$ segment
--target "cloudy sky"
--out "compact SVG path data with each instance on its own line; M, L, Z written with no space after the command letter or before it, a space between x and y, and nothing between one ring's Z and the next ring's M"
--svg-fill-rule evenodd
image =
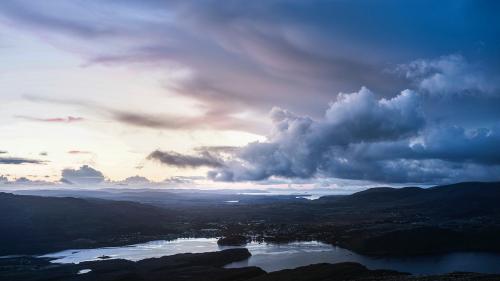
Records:
M498 1L412 1L280 0L258 1L164 1L158 0L62 1L2 0L0 6L0 182L56 182L96 184L107 181L143 182L147 179L173 184L201 181L208 186L249 186L285 182L332 184L349 181L378 184L435 184L469 180L500 180L500 5Z

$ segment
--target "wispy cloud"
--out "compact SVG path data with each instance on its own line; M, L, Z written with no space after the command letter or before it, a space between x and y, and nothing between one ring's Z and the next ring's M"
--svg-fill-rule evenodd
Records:
M34 159L18 157L0 157L0 164L9 165L29 164L44 164L48 161Z
M71 150L66 152L69 154L90 154L93 152L88 151L78 150Z
M241 147L233 146L201 146L193 148L195 151L200 153L207 152L220 154L221 153L234 153L238 151Z
M266 124L233 116L229 112L217 111L206 112L198 116L190 117L177 115L161 114L152 114L148 113L127 111L113 108L92 102L82 100L58 99L29 95L23 97L31 102L37 102L59 104L81 107L95 112L105 117L127 125L141 127L156 129L185 130L197 129L202 130L210 129L229 130L243 131L261 134L265 132ZM53 119L41 119L23 116L18 117L34 121L42 121L46 122ZM72 122L77 121L81 120L72 120Z
M207 152L203 152L197 155L186 155L171 151L164 151L156 150L148 155L147 159L152 160L158 161L163 164L176 167L185 168L210 167L222 167L223 161L216 156L211 154Z
M39 122L56 123L69 123L80 122L86 120L82 117L75 117L71 116L63 117L41 118L33 117L20 115L14 117L26 120Z

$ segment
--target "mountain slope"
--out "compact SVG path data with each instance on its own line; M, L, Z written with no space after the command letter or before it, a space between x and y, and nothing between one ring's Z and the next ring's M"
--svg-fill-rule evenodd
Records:
M175 232L172 223L175 219L175 214L163 209L136 203L90 199L60 198L14 195L0 192L0 250L0 254L24 254L43 251L64 249L68 247L87 245L92 246L106 243L111 244L117 243L120 239L133 241L136 237L171 233Z
M401 188L375 188L340 198L321 198L316 204L324 209L329 209L330 215L327 219L337 220L344 218L343 222L350 221L351 225L344 228L339 239L341 245L367 254L421 254L459 250L477 250L500 251L500 183L495 182L491 183L468 182L425 189L413 187Z
M340 208L342 207L357 208L371 212L375 210L393 210L398 209L417 210L422 213L428 214L448 216L472 216L500 214L500 182L485 183L481 182L465 182L456 184L432 187L425 189L416 187L394 188L373 188L340 198L336 197L332 198L324 197L318 200L317 204L330 205L334 205Z

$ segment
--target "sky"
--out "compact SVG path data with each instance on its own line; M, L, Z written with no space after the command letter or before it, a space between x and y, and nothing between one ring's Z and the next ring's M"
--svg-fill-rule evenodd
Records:
M484 0L405 1L289 0L249 1L73 0L34 1L5 0L0 2L0 183L30 185L53 183L61 185L146 184L153 182L171 186L246 188L273 186L337 187L347 185L428 185L467 181L497 181L500 176L500 2Z

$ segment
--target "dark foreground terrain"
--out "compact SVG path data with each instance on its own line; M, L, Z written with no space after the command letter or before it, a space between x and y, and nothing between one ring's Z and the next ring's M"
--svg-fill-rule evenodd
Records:
M76 192L79 198L65 197L48 197L0 193L0 255L42 254L67 249L123 245L153 240L183 237L225 237L220 244L243 244L250 239L272 242L286 242L294 240L317 240L344 247L359 253L370 255L413 255L459 251L500 251L500 183L477 183L471 182L423 189L417 187L395 188L375 188L345 196L328 196L312 201L289 196L254 197L235 194L203 194L198 197L192 193L147 192L120 194L113 196L106 192L106 199L99 198L99 192ZM244 249L212 253L179 255L135 262L116 260L83 263L78 265L54 265L45 260L22 257L1 259L0 280L248 280L500 280L498 276L464 273L449 274L444 276L417 277L389 271L371 271L358 264L346 263L333 265L321 264L267 274L258 268L224 269L222 265L247 258L249 253ZM76 275L80 269L92 269L90 273ZM173 201L169 196L183 199ZM124 196L130 201L122 201Z
M417 281L431 280L442 281L486 280L491 281L500 280L500 275L494 275L467 273L451 273L446 275L418 277L399 272L384 270L369 270L365 267L356 263L318 264L293 269L267 273L256 267L229 269L222 268L226 264L248 258L250 254L247 249L230 249L225 251L197 254L183 254L134 262L123 260L109 260L93 262L86 262L75 265L54 265L45 260L26 258L0 259L0 280L21 281L47 280L76 281L94 280L125 281L211 281L244 281L284 281L363 280L398 281L412 280ZM92 270L84 274L77 274L81 270Z
M129 244L138 241L153 240L163 233L162 238L169 238L168 234L177 236L182 228L174 211L132 202L114 201L95 199L62 198L31 196L21 196L4 193L0 193L0 251L0 255L43 253L71 248L83 248Z

